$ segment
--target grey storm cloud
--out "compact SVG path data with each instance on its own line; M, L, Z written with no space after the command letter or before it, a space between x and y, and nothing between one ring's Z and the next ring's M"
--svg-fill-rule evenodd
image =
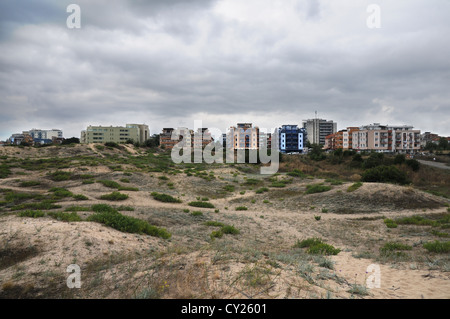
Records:
M251 121L263 127L285 124L301 124L301 120L312 117L317 109L320 116L337 121L340 128L377 122L388 124L410 124L422 130L450 136L450 94L448 87L450 76L450 44L445 40L450 32L450 2L443 0L435 0L432 7L426 0L380 0L382 29L369 29L366 25L368 0L358 2L315 0L247 0L146 1L102 0L95 1L5 0L0 2L0 139L6 139L10 134L35 127L63 129L66 136L76 136L89 124L122 125L128 122L147 122L155 133L163 127L181 123L192 128L194 119L204 117L205 125L233 125L237 121ZM66 7L75 2L81 7L81 29L68 29Z

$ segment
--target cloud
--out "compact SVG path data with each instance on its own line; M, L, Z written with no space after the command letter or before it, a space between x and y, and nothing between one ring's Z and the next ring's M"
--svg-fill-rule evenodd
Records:
M203 118L206 125L226 127L244 120L263 127L286 124L297 124L319 112L319 116L337 121L340 128L377 122L388 124L410 124L420 129L450 136L450 126L445 121L450 110L450 94L447 87L450 76L450 44L442 40L449 31L450 5L448 1L439 0L431 7L423 0L379 1L382 15L382 29L368 29L366 25L368 1L353 2L311 0L285 1L254 0L244 1L223 0L173 1L78 1L82 14L82 29L67 29L65 7L72 1L5 1L0 3L0 99L2 140L12 133L34 127L49 128L61 127L67 136L77 136L88 124L123 125L127 122L147 122L155 134L164 126L175 126L184 121L184 126L193 127L193 120Z

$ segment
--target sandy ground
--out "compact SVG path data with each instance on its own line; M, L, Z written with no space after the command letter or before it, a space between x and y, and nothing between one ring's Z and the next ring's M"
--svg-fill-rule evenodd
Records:
M140 192L124 191L130 198L112 205L125 205L135 207L134 211L123 214L144 219L171 232L173 238L166 240L149 236L123 233L93 222L62 222L49 218L21 218L8 212L0 213L0 295L12 298L28 297L127 298L157 296L164 298L366 298L413 299L450 298L450 271L429 265L449 257L447 255L426 255L423 249L415 248L418 257L407 261L383 261L375 258L380 245L387 241L399 241L415 244L434 239L421 228L402 227L392 230L386 229L382 217L393 218L420 214L437 215L447 213L442 199L409 187L381 184L365 184L353 193L345 192L350 183L335 186L327 193L307 195L302 194L307 184L323 182L323 180L297 180L283 190L272 189L267 193L259 195L247 187L243 195L234 180L244 181L245 173L234 177L235 169L223 168L214 170L215 175L222 178L209 183L195 176L188 178L183 174L169 176L173 189L157 178L163 173L133 173L127 186L139 187ZM112 203L98 199L102 195L113 190L98 183L84 185L78 180L54 183L37 171L29 175L15 176L0 180L0 189L11 189L17 192L36 192L44 194L48 191L41 186L28 188L18 187L17 180L40 180L49 188L53 186L65 187L75 194L82 194L88 197L89 201L78 201L68 198L60 203L64 208L73 205L88 206L97 203ZM328 257L334 263L333 270L320 267L308 256L292 249L296 241L311 237L327 238L327 242L341 249L339 255ZM213 229L203 225L205 220L215 220L238 227L241 232L238 236L227 236L213 241L208 237ZM368 267L373 264L380 266L381 288L367 289L368 295L355 294L348 291L356 284L364 287L369 276ZM76 292L67 290L65 283L67 276L66 267L71 264L80 264L84 277L84 288ZM96 166L86 170L68 169L75 173L96 175L96 179L118 180L123 177L123 172L115 172L104 166ZM153 191L163 192L182 199L182 203L163 203L155 200L149 195ZM218 210L192 207L186 204L206 194ZM226 183L236 185L237 189L233 193L214 192ZM202 211L204 216L196 218L182 210ZM98 152L90 146L77 151L93 155ZM360 259L354 256L366 250L373 254ZM347 208L349 213L334 213L337 208ZM246 205L248 210L236 212L235 207ZM93 212L78 212L83 219ZM391 208L398 204L410 207L403 209ZM321 215L320 222L313 218ZM129 153L137 153L131 147ZM24 151L23 157L31 155Z

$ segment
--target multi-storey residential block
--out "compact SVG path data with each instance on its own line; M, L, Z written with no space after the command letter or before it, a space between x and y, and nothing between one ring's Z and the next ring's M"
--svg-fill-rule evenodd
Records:
M303 127L306 131L307 135L307 140L312 144L319 144L324 145L326 137L331 134L336 133L337 129L337 123L330 120L329 121L322 119L309 119L303 121Z
M162 132L160 135L160 147L167 149L171 149L177 144L182 147L187 146L192 147L193 143L193 131L186 128L163 128Z
M296 125L284 125L278 129L279 147L280 152L285 153L302 153L304 149L305 143L307 136L306 130L304 128L300 128Z
M230 127L229 131L227 135L227 148L236 149L234 150L245 149L251 149L255 150L259 149L259 127L252 127L252 123L238 123L236 127Z
M81 132L80 143L104 143L108 142L123 143L127 142L129 140L136 142L142 143L149 138L149 129L147 125L143 124L142 125L136 124L126 124L126 127L120 126L111 126L107 127L101 126L88 126L86 130Z
M354 132L359 130L359 128L355 127L350 127L348 128L326 136L325 140L324 149L328 149L333 150L338 149L340 148L345 150L352 149L353 145L353 134Z
M214 141L214 139L211 134L211 132L207 129L209 128L200 128L195 132L193 133L192 140L192 145L194 148L198 148L202 149L212 142Z
M413 130L413 126L398 126L380 125L378 122L373 124L360 127L359 130L352 132L352 148L355 150L372 150L380 152L394 152L409 153L419 151L421 146L421 139L420 130Z
M260 131L259 134L259 149L264 148L271 149L272 145L272 133L267 133Z
M61 138L63 137L63 133L62 130L57 129L47 130L33 129L27 132L33 139L52 140L55 136L55 138Z

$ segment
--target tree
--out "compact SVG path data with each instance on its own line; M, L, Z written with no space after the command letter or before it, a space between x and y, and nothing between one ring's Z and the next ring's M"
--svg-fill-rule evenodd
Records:
M448 139L445 137L440 137L438 144L438 149L443 150L445 150L449 148L449 146Z
M308 154L310 158L316 161L318 161L322 160L326 158L326 154L325 156L324 151L322 148L322 145L316 144L311 144L309 154Z
M80 139L75 137L71 137L73 138L64 139L61 143L61 145L75 144L79 144L80 143Z
M147 147L154 148L159 146L160 144L159 134L154 134L148 139L144 142L144 145Z

